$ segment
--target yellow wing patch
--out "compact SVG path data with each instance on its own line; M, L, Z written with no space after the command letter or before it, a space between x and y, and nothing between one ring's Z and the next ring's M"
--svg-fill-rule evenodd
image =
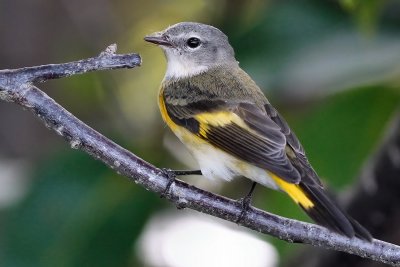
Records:
M247 130L251 131L243 121L238 115L229 111L217 111L219 112L207 113L201 113L196 115L195 118L200 124L200 132L199 130L200 135L204 136L205 138L207 135L207 131L209 128L209 126L218 127L222 127L233 123Z
M235 123L241 126L245 126L241 118L237 115L236 114L229 111L217 111L219 112L207 113L201 113L195 116L195 117L200 123L204 123L213 126L224 126L233 123Z
M270 174L270 175L279 187L291 197L296 203L300 204L303 208L308 209L314 207L314 203L308 198L299 186L300 185L289 183L287 182L275 175L271 173Z

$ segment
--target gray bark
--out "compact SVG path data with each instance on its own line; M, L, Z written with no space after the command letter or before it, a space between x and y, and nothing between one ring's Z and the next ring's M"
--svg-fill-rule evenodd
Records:
M62 136L70 145L74 149L81 149L132 181L157 194L165 194L166 198L180 208L190 208L234 223L241 214L242 210L242 203L197 188L178 180L174 181L167 193L165 191L170 180L165 172L148 163L105 137L79 120L34 85L33 82L43 82L49 79L60 78L92 71L125 68L132 68L140 65L141 59L137 54L115 55L116 45L109 47L97 57L63 64L55 64L11 70L0 70L0 99L13 102L31 111L44 122L47 127ZM400 247L392 244L374 239L371 243L355 238L348 238L320 226L285 218L255 208L251 206L240 221L240 225L262 233L267 234L289 242L298 242L333 250L341 251L400 267Z

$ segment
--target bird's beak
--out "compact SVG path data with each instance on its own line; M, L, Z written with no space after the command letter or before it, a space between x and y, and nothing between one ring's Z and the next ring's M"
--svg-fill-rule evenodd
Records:
M161 33L163 32L158 32L151 34L144 37L144 40L148 42L153 43L157 45L164 46L172 47L172 43Z

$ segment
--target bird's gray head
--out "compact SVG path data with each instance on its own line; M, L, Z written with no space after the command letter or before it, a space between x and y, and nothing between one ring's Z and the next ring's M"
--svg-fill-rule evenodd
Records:
M162 31L154 33L145 37L144 40L158 45L162 48L166 56L168 64L165 78L168 79L185 77L195 75L205 71L210 68L222 65L237 65L234 55L234 50L229 44L227 36L220 30L212 26L199 23L189 22L182 22L169 27Z

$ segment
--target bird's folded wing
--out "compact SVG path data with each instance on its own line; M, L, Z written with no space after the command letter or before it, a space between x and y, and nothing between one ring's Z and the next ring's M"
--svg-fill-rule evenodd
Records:
M269 117L280 127L281 131L285 136L288 145L287 150L290 150L287 153L291 162L295 167L299 171L302 178L302 182L310 186L314 186L324 188L317 174L312 167L307 158L304 150L302 146L294 132L290 128L285 120L277 111L271 104L267 103L264 107Z
M259 108L255 104L245 102L239 103L228 103L222 100L203 100L182 105L165 102L165 106L169 117L177 124L187 129L201 138L207 141L216 147L242 160L271 172L285 181L292 183L300 183L301 177L298 171L287 157L286 152L287 143L285 134L281 130L280 126L277 125L265 111Z

